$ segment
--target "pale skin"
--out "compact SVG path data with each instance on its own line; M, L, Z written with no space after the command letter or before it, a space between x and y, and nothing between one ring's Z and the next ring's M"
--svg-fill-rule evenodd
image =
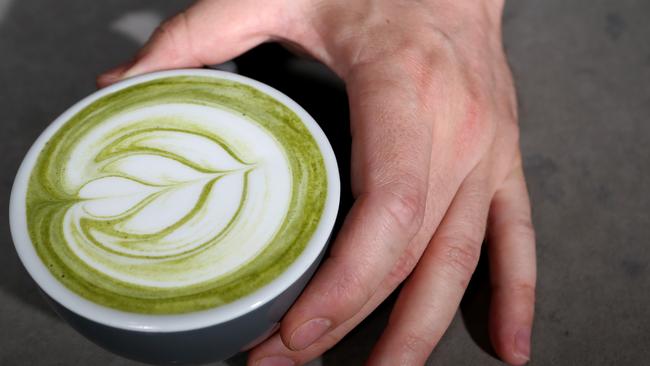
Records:
M404 283L387 326L368 359L368 365L422 365L450 324L477 263L483 240L487 234L492 296L490 311L490 338L497 353L507 364L522 365L529 359L536 279L535 242L528 195L521 163L515 94L511 74L502 48L501 33L502 0L202 0L162 24L133 60L98 77L98 85L102 87L129 76L163 69L197 67L224 62L263 42L277 41L321 61L345 81L349 98L352 141L352 188L355 201L324 262L306 289L284 318L278 332L249 352L249 364L262 366L302 364L323 354L375 309L399 284Z

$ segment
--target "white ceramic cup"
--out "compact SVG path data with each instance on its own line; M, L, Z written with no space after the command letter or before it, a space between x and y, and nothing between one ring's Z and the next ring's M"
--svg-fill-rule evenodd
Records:
M75 104L54 121L39 137L30 149L23 161L15 178L10 201L10 227L15 246L23 265L53 306L57 313L87 338L115 353L137 360L152 363L194 363L225 359L258 343L273 332L282 317L300 293L318 266L330 237L338 211L340 194L340 182L336 158L324 133L310 115L290 98L273 88L251 79L239 75L221 71L201 69L187 69L157 72L127 79L96 92ZM235 81L248 85L274 98L297 114L316 141L324 160L327 174L327 196L320 222L304 250L285 271L266 285L245 296L227 304L206 310L188 313L167 315L152 315L124 312L94 303L71 291L55 278L41 260L31 242L28 232L26 214L26 196L29 178L39 154L47 142L69 118L94 101L108 94L133 85L160 78L181 75L193 75L211 77Z

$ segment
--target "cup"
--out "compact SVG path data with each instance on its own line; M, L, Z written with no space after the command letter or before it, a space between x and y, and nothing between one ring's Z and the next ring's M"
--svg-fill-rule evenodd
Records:
M28 152L15 177L10 200L10 228L15 247L22 263L57 313L80 333L95 343L119 355L138 361L160 364L199 363L226 359L259 343L276 330L282 317L299 295L319 265L331 235L338 210L340 194L340 182L336 158L325 135L310 115L290 98L270 86L239 75L215 70L188 69L157 72L127 79L96 92L75 104L54 121L38 138ZM238 82L252 87L276 100L294 112L302 121L317 143L324 161L327 177L327 195L321 217L312 236L299 256L278 276L267 284L251 293L226 304L205 310L187 313L155 315L122 311L92 302L70 290L54 277L40 258L30 239L27 223L26 199L30 175L40 152L49 140L71 117L97 99L133 85L171 76L208 76Z

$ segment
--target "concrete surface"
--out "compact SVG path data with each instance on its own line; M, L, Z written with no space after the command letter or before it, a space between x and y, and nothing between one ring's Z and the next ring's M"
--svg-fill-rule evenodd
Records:
M539 286L531 365L646 365L650 356L650 128L650 1L558 0L510 1L505 16L505 39L517 81L521 103L522 145L538 236ZM0 151L2 170L0 227L0 365L134 365L91 344L58 319L46 305L17 259L9 234L7 212L9 192L17 166L33 140L64 109L93 90L94 76L133 53L158 20L179 10L187 2L117 1L94 3L72 1L0 0ZM335 133L345 128L347 109L341 86L318 76L303 76L313 66L289 60L278 47L265 47L238 60L240 71L274 85L302 103L324 125L343 161L348 151L346 137ZM499 365L486 343L486 279L484 267L477 273L459 314L430 359L432 365ZM392 303L391 299L356 330L314 364L335 365L360 365L384 326ZM318 96L324 94L335 108L323 106ZM243 365L244 356L227 361L227 365Z

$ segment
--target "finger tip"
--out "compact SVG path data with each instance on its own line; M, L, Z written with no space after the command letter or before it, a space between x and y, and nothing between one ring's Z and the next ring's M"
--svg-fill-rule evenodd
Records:
M530 355L531 351L530 346L530 329L524 326L516 330L498 332L498 331L492 333L492 343L497 354L502 360L511 365L522 365L527 364L530 360Z
M278 334L279 342L285 347L290 350L294 351L295 350L290 347L290 342L292 331L285 323L284 320L281 324L279 331L278 329Z
M126 62L125 62L118 66L106 71L98 76L96 79L96 85L100 88L105 87L123 79L128 76L129 72L131 74L135 64L135 60L131 60Z
M270 365L282 365L295 363L291 354L291 353L282 342L278 333L248 351L247 361L247 365L251 366ZM288 363L289 361L293 363Z
M111 74L101 74L96 78L95 82L96 86L100 89L108 86L118 81L120 79Z
M514 291L496 291L493 295L490 311L489 328L491 341L498 356L507 363L513 365L522 365L529 362L531 355L531 337L533 325L534 311L534 297L527 292L518 294L520 296L513 296Z
M292 331L289 337L288 348L294 351L300 351L305 349L320 340L323 336L329 332L332 327L332 321L325 318L319 318L317 317L304 322Z
M518 366L525 365L531 360L527 357L522 357L518 355L513 355L509 357L502 357L503 361L508 364L514 366Z
M124 78L124 71L118 68L116 69L110 70L96 77L96 84L98 88L103 88L112 84L116 83Z
M255 366L295 366L295 361L287 356L279 355L271 355L273 356L268 356L261 359L249 362L248 365Z
M296 331L300 324L295 322L293 317L287 316L281 323L280 328L278 332L278 336L279 340L285 348L291 351L300 351L301 349L297 347L294 341L294 338Z
M148 71L142 71L134 66L125 70L120 76L121 79L124 79L141 74L146 72Z
M518 364L524 364L530 360L530 353L531 333L529 327L524 326L519 329L515 334L514 339L514 356L520 363Z

